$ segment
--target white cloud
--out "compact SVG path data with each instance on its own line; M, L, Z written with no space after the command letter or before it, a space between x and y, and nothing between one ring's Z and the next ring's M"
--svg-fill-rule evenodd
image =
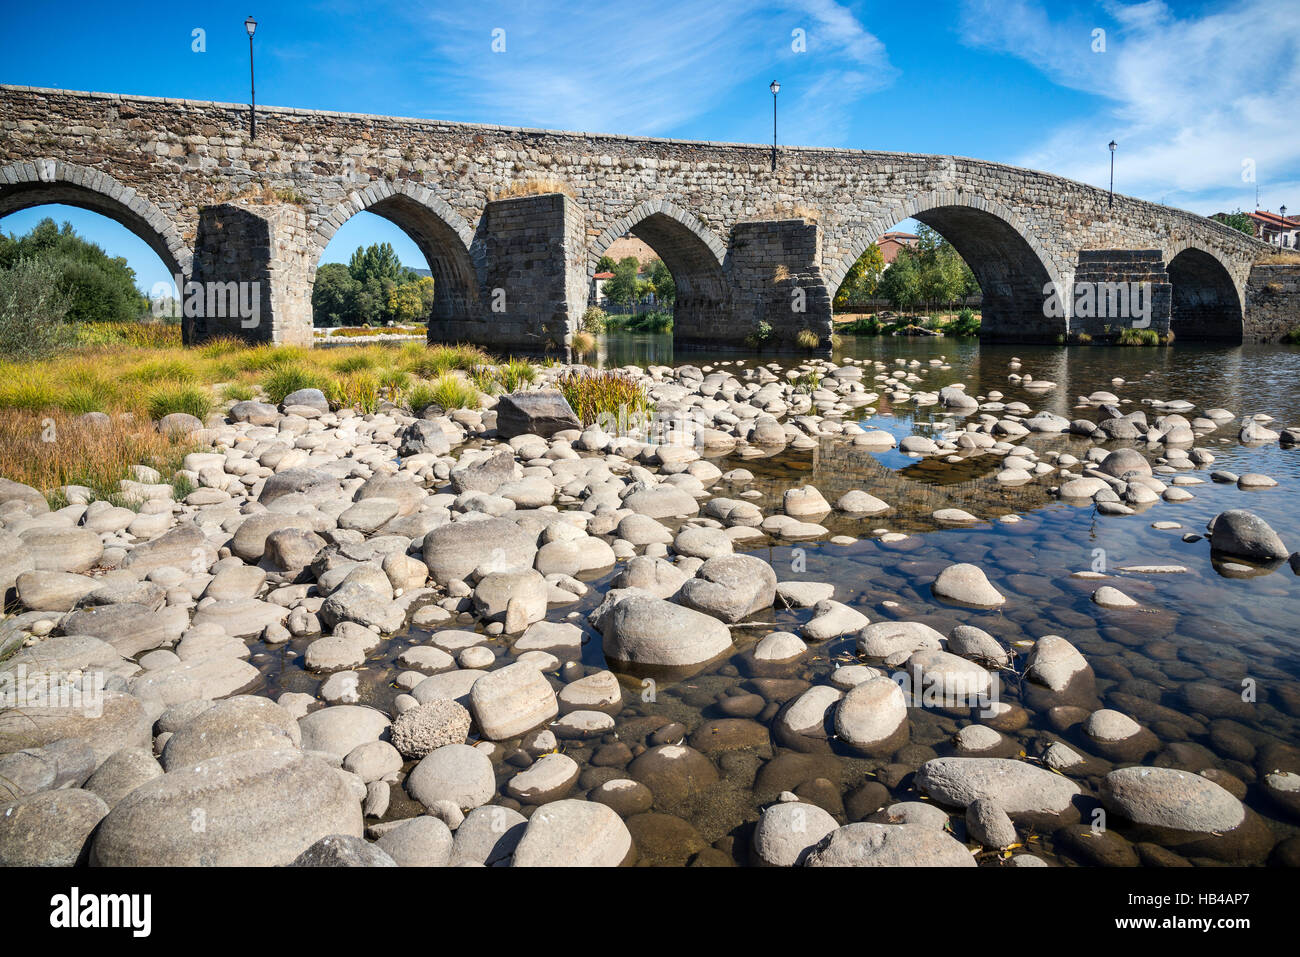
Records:
M484 3L475 8L422 14L415 27L429 34L431 57L417 66L440 91L440 99L456 106L456 116L515 125L664 136L713 110L746 85L754 88L754 116L734 121L733 135L761 138L769 111L767 80L783 77L781 139L786 142L815 143L842 138L855 98L888 85L896 75L883 46L846 7L831 0L784 0L756 5L733 0L709 4L677 0L635 7L602 3L585 9L551 0L526 4ZM792 51L792 30L806 30L807 53ZM492 53L492 29L504 29L505 53ZM816 78L791 84L789 74L804 70Z
M1109 177L1108 139L1117 140L1116 184L1119 191L1207 213L1255 204L1255 183L1243 181L1243 162L1253 160L1263 206L1275 208L1292 198L1300 206L1300 129L1295 122L1300 95L1300 5L1293 0L1242 0L1198 16L1179 16L1159 0L1133 4L1106 2L1091 18L1078 13L1054 20L1036 0L966 0L963 13L963 38L970 44L1008 53L1027 61L1059 85L1100 97L1105 102L1091 115L1068 118L1043 116L1044 140L1016 162L1105 187ZM1092 52L1092 30L1106 29L1106 52Z

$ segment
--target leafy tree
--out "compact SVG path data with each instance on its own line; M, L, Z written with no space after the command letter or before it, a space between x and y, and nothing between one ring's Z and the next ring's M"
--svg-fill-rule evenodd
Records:
M881 276L886 271L880 248L873 242L849 269L836 293L833 305L837 308L842 308L852 303L862 302L875 296Z
M922 296L921 273L918 254L907 248L902 248L889 268L885 271L878 285L878 293L896 308L902 310L910 309L920 301Z
M629 256L619 261L613 270L614 276L603 284L604 294L612 301L621 305L628 305L635 302L638 294L639 272L639 261L634 257Z
M668 267L659 259L654 259L649 265L649 279L659 304L670 304L674 302L676 293L675 281Z
M603 255L599 258L596 269L596 272L600 273L605 272L613 272L615 268L616 264L613 258L608 255Z
M1238 230L1250 236L1255 236L1256 229L1254 220L1239 208L1233 212L1223 217L1222 222L1230 227Z
M38 260L49 264L57 286L68 302L66 317L67 322L132 321L142 318L148 307L148 299L136 288L136 276L123 257L109 257L101 247L78 236L69 222L58 227L52 218L46 217L24 236L0 236L0 268L12 267L21 259Z
M326 263L318 268L312 295L313 323L319 326L338 326L350 321L357 313L357 299L362 286L352 276L348 266L340 263Z
M390 244L386 242L357 249L352 255L348 268L353 278L364 285L370 282L381 282L385 280L397 281L406 278L410 271L402 263Z
M423 277L402 264L389 242L356 248L347 265L326 263L318 269L312 300L314 324L321 326L349 324L375 325L387 322L407 323L426 319L432 310L435 297L435 279Z

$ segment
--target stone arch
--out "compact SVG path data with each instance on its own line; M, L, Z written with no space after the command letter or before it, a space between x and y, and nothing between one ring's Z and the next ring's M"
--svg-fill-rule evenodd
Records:
M599 258L618 237L630 232L651 247L672 274L676 290L674 309L674 334L699 335L726 313L729 290L723 267L727 249L716 235L696 217L670 202L651 199L639 204L608 226L589 249L587 278L594 276Z
M185 243L174 223L151 201L102 171L54 159L42 158L14 163L0 169L0 217L32 207L49 204L71 205L103 215L125 227L142 240L157 254L172 275L190 276L193 258L192 249Z
M471 254L475 230L456 210L426 187L414 184L381 182L354 192L319 222L315 230L317 249L310 278L314 284L316 264L339 227L358 212L366 211L383 217L396 225L410 236L427 260L435 282L435 300L429 323L429 341L453 339L464 335L464 323L471 318L479 298L477 275Z
M1170 330L1176 339L1227 341L1239 343L1243 340L1243 312L1241 295L1229 268L1218 255L1187 242L1171 247L1166 266L1171 292Z
M850 267L881 235L902 221L912 217L938 231L960 254L974 273L984 297L981 337L994 339L1051 340L1066 333L1068 324L1066 317L1046 317L1044 287L1055 282L1058 288L1069 289L1070 283L1036 235L1014 211L992 200L955 191L940 191L917 195L891 206L870 222L856 225L848 254L823 269L832 300Z

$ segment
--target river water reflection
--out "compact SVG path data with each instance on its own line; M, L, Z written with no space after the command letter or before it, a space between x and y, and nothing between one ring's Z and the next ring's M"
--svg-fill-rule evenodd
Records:
M1133 516L1101 516L1093 508L1061 503L1048 493L1050 478L1014 489L997 486L995 456L976 457L956 466L889 453L874 454L830 438L812 451L715 460L721 469L749 468L765 514L780 510L783 490L812 483L830 500L859 487L895 506L885 515L856 520L833 515L823 522L833 534L853 536L850 546L820 541L760 548L781 578L835 583L837 598L876 620L921 620L946 634L957 623L975 624L1008 644L1061 634L1081 650L1097 674L1099 700L1153 730L1160 742L1141 763L1226 772L1246 787L1246 804L1261 814L1280 838L1296 833L1296 819L1260 791L1260 776L1295 761L1300 732L1300 583L1286 563L1269 573L1250 575L1212 564L1205 522L1224 509L1247 508L1264 518L1293 549L1300 545L1300 454L1273 443L1249 448L1237 442L1240 415L1267 412L1277 429L1300 421L1300 349L1179 345L1173 348L990 346L972 340L848 338L835 356L918 364L924 390L963 381L972 395L993 391L1070 419L1096 415L1077 407L1077 399L1098 390L1114 392L1140 410L1144 399L1186 399L1201 409L1224 407L1239 417L1196 443L1216 456L1212 466L1194 471L1193 500L1176 504L1161 501ZM631 707L625 716L667 715L690 727L718 713L717 703L743 679L740 656L710 672L662 690L654 707ZM806 357L672 351L670 336L612 335L601 342L600 364L734 365L776 361L787 367ZM707 840L772 799L777 774L765 777L733 754L709 807L691 819ZM938 571L953 561L977 563L1009 601L995 612L957 607L936 600L928 588ZM901 436L955 420L939 406L893 408L883 396L875 412L858 420ZM966 722L912 708L914 758L952 752L947 741ZM1078 728L1063 730L1032 708L1029 726L1011 735L1031 757L1059 738L1082 751ZM834 665L853 658L852 637L819 645L803 677L820 684ZM848 791L866 776L896 781L902 770L841 756L836 790ZM1091 602L1098 580L1071 576L1101 569L1140 606L1110 611ZM774 628L797 631L810 613L785 611L763 616L765 625L735 639L742 651ZM1279 485L1252 492L1209 480L1210 471L1269 474ZM1093 443L1080 437L1031 435L1019 441L1041 451L1060 449L1081 457ZM1012 356L1022 360L1021 372L1058 384L1044 396L1007 380ZM973 527L943 527L930 516L943 507L963 508L981 519ZM1044 834L1035 852L1064 862L1093 863L1075 847L1062 851ZM1186 572L1158 574L1124 571L1130 566L1182 566ZM904 777L890 792L895 800L915 799ZM880 541L878 531L909 532L902 541ZM588 646L587 660L600 663L599 645ZM1013 679L1003 700L1021 700ZM1021 517L1015 524L995 520L1010 512ZM1080 783L1095 789L1101 776Z

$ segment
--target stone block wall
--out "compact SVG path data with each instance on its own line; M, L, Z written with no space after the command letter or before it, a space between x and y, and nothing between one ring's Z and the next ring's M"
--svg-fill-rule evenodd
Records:
M802 219L743 221L733 229L725 274L731 290L731 309L728 315L714 318L707 326L675 330L675 338L687 345L739 346L764 323L770 324L772 342L792 342L801 330L810 329L827 345L832 325L831 298L820 272L821 253L819 225Z
M314 266L304 213L296 206L284 204L264 205L222 204L204 207L201 211L191 280L182 291L182 305L186 314L183 326L184 341L192 343L219 336L236 336L254 341L312 345L311 288ZM197 302L201 307L192 310L188 303Z
M1127 327L1149 327L1162 336L1170 329L1172 289L1160 250L1101 249L1080 251L1074 278L1069 336L1087 335L1095 340L1115 339ZM1133 284L1143 284L1141 310L1150 314L1145 317L1138 315L1138 303L1132 299ZM1092 300L1091 316L1078 314L1081 295Z
M479 312L461 323L442 323L438 329L430 326L430 337L448 340L463 339L503 351L537 354L562 352L579 323L587 301L585 234L581 212L571 198L561 192L496 200L487 204L475 255L482 268Z
M1300 263L1290 264L1257 264L1251 270L1246 289L1245 313L1247 317L1244 333L1246 341L1269 343L1278 342L1288 333L1300 327Z

